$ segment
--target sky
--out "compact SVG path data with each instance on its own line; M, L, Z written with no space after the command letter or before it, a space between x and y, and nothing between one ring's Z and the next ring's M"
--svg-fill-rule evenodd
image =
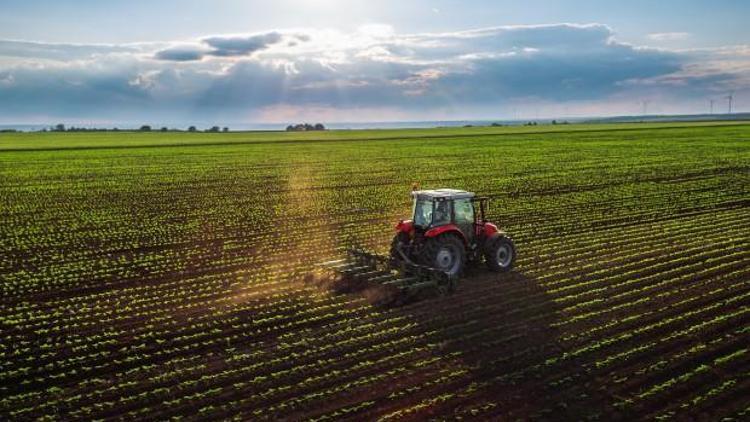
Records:
M729 94L733 96L733 111L750 111L750 2L726 0L611 1L607 0L448 1L276 0L272 1L222 0L1 0L0 5L0 124L71 122L90 125L120 123L263 123L497 119L522 119L649 114L709 113L727 111Z

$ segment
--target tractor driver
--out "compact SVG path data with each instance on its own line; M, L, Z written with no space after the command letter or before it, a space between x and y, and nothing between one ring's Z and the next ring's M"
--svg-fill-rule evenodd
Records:
M436 203L435 211L435 215L433 220L433 224L437 226L450 223L451 218L450 211L450 206L449 201L440 201Z

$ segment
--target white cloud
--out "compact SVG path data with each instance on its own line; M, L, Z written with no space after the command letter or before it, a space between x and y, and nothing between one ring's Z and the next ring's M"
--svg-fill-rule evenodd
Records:
M268 112L291 110L295 116L309 108L329 117L334 109L351 117L349 110L399 110L407 116L457 108L463 110L500 110L521 102L535 101L549 104L578 102L590 108L597 100L606 108L613 98L641 95L643 90L659 91L661 98L699 96L735 83L737 92L750 84L748 59L750 48L679 51L638 47L618 42L609 26L598 24L560 24L554 25L508 26L442 33L400 34L388 25L367 25L349 33L328 29L291 29L252 34L227 34L173 42L118 45L80 45L0 40L0 56L12 61L0 61L0 114L20 116L35 110L51 115L87 117L160 116L164 119L221 116L225 119L242 119L252 116L268 117Z
M82 59L89 59L108 54L119 53L129 53L131 54L139 52L139 45L135 44L128 45L82 44L51 43L15 40L0 40L0 56L26 58L46 59L66 61Z
M9 86L13 84L14 82L14 78L12 74L8 72L0 72L0 85L4 85Z
M690 34L686 32L666 32L662 33L654 33L648 34L648 38L655 41L679 41L687 39L690 37Z

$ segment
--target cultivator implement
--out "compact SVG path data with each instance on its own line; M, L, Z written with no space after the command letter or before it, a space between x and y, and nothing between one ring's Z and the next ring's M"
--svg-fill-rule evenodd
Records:
M321 268L332 276L334 289L340 292L348 292L373 287L380 287L384 301L388 301L411 296L425 289L436 289L442 293L454 291L456 280L447 273L438 269L414 263L405 256L400 260L387 256L371 253L359 248L348 249L346 258L322 263Z

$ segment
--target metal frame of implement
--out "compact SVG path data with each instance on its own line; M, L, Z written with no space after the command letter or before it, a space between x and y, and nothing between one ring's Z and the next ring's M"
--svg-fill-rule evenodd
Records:
M371 284L378 284L388 288L395 289L404 294L411 294L426 288L436 288L442 292L451 292L455 289L456 279L451 277L445 272L438 269L414 263L401 253L404 259L399 262L387 256L371 253L359 248L352 248L347 251L347 258L322 263L321 267L332 272L343 280L364 285Z

